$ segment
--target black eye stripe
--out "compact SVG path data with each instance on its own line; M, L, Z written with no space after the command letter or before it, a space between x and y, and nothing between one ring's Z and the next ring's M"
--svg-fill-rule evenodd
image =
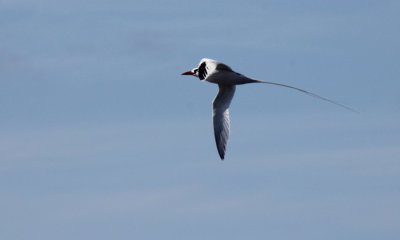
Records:
M200 80L201 80L205 79L207 75L206 64L204 61L199 67L198 69L199 71L199 76Z

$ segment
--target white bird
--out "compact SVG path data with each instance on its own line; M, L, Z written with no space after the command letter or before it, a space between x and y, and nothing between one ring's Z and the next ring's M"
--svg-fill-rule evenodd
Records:
M203 58L200 62L198 67L183 73L180 75L191 75L199 78L200 80L218 84L219 88L219 91L212 104L213 110L213 122L215 139L217 147L221 160L223 160L225 155L226 147L229 136L230 128L229 107L235 92L236 85L251 83L263 83L276 85L294 89L314 97L324 100L342 107L354 112L356 111L346 106L302 89L287 85L278 83L253 79L245 76L232 70L230 67L222 63L212 59Z

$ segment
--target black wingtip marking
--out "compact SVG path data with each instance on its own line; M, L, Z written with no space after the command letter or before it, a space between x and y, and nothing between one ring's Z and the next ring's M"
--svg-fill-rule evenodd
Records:
M218 152L221 159L222 160L224 160L225 150L226 149L219 149L218 147Z
M207 74L206 63L204 62L202 63L201 63L198 69L199 73L199 77L201 81L202 80L206 78Z

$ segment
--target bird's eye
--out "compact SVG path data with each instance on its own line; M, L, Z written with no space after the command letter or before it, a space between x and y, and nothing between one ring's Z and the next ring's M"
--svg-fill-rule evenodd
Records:
M195 69L192 71L196 74L198 70L199 69Z

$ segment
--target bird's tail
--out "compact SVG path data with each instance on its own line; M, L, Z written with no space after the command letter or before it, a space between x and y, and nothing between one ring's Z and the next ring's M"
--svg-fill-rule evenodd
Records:
M252 79L254 82L270 84L285 87L290 88L304 93L310 96L326 101L341 107L346 109L355 113L359 113L359 112L345 105L341 104L337 102L324 97L318 95L302 89L295 87L279 83L267 81Z

